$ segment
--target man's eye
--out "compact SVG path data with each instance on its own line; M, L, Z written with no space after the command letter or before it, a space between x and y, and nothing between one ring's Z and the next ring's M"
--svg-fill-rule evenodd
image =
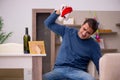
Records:
M92 34L90 32L86 32L90 35Z
M90 34L90 32L87 33Z
M83 30L86 30L84 27Z

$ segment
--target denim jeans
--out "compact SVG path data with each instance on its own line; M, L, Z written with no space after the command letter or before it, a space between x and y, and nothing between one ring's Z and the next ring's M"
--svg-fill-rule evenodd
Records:
M47 73L43 75L43 80L95 80L90 74L84 71L69 67L64 67L60 68L56 68L50 72Z

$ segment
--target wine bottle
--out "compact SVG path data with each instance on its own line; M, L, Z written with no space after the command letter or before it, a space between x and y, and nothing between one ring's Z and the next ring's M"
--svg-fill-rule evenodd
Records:
M30 35L28 33L28 27L26 27L25 30L25 35L23 37L24 51L24 54L29 54L30 53L29 48L29 44L28 43L30 40Z

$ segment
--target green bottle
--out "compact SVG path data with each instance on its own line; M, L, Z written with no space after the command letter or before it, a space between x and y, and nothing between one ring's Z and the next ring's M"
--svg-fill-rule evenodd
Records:
M23 37L24 51L24 54L29 54L30 53L29 48L29 44L28 43L30 40L30 35L28 33L28 27L26 27L25 30L25 35Z

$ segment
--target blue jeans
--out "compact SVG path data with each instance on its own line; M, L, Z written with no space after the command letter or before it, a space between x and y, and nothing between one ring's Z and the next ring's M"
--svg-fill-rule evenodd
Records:
M69 67L64 67L60 68L56 68L50 72L47 73L43 75L43 80L95 80L90 74L84 71Z

